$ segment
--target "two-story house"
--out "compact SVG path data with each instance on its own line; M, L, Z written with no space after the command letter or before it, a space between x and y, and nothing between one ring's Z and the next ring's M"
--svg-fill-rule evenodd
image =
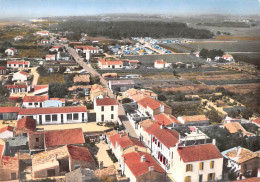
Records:
M186 147L180 146L175 148L172 155L173 161L173 165L171 173L175 181L194 182L198 182L211 181L222 180L223 157L215 145L211 144L205 144L201 145L187 146Z
M95 99L94 102L94 110L96 113L96 121L99 122L116 122L118 119L118 104L116 99L114 98L105 98L101 99Z

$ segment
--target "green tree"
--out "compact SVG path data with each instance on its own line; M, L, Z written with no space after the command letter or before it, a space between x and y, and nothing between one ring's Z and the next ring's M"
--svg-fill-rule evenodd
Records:
M244 109L241 111L241 116L246 119L250 119L248 118L252 117L253 113L253 111L248 108Z
M132 103L131 102L133 101L129 98L123 98L122 100L122 104Z
M238 117L239 113L236 111L232 110L232 111L228 113L228 116L232 118L234 118Z
M168 99L163 95L158 95L158 100L161 101L166 101Z
M67 86L66 84L54 83L50 83L49 86L49 96L52 97L63 98L67 95L68 91Z
M221 123L221 122L223 118L220 116L219 116L218 112L214 109L211 110L206 113L206 115L211 123Z
M208 57L208 53L209 53L208 49L204 49L204 48L200 51L199 56L205 59Z
M99 84L100 82L100 77L98 76L91 76L90 79L91 84Z

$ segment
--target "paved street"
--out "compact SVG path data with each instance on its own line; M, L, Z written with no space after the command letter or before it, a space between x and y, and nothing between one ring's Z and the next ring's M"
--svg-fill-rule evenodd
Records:
M108 96L111 98L115 98L114 94L112 92L109 88L107 82L97 71L92 68L90 64L87 64L85 63L83 58L80 58L80 57L76 51L72 48L67 45L65 45L65 46L72 56L77 63L83 67L83 69L90 73L91 75L98 76L100 77L100 81L104 87L106 90L107 88ZM124 118L121 120L123 125L125 126L127 134L129 132L132 137L137 137L136 133L134 129L130 123L127 119L125 115L125 112L122 105L120 103L119 106L119 110L118 114L120 118Z

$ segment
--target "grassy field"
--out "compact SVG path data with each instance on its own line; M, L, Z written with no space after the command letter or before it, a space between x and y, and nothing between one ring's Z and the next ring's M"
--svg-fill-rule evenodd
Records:
M195 65L200 64L205 64L205 61L204 61L200 59L195 57L196 56L186 55L174 55L170 54L172 55L153 55L135 56L125 56L124 58L132 60L138 60L143 64L141 65L152 67L154 66L154 62L159 59L162 59L167 62L172 63L180 62L187 63L194 63Z
M40 76L38 81L38 85L41 85L53 83L64 83L64 75L60 74L52 74L54 75L46 76Z
M260 53L256 53L254 54L233 54L233 56L236 61L240 61L256 65L259 67L260 67Z
M14 55L13 57L15 58L17 57L21 57L36 58L40 58L44 57L45 54L44 53L43 49L19 49L18 51L18 55Z

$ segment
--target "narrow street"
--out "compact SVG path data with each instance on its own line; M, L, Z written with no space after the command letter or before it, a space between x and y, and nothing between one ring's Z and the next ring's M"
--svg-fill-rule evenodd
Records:
M72 56L77 63L81 66L83 67L83 69L90 73L90 74L95 76L99 76L101 84L102 84L105 89L107 89L108 95L111 98L115 98L115 96L109 88L108 85L107 81L95 70L92 68L90 64L86 64L84 61L84 58L80 58L80 57L74 49L70 47L67 46L69 45L64 45L68 51ZM120 103L119 105L119 109L118 114L120 118L123 118L123 120L121 120L122 123L125 127L125 131L131 135L133 137L137 137L137 135L134 129L128 120L125 114L125 112L122 105Z

